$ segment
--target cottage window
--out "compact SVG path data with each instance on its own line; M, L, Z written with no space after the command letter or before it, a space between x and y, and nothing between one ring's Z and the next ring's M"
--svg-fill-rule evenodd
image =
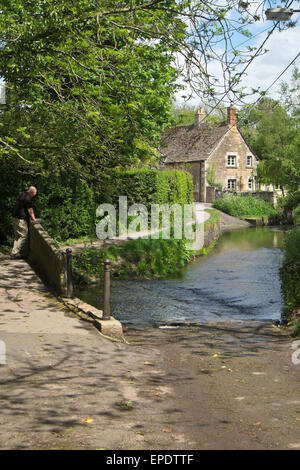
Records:
M248 189L252 189L253 187L253 182L252 178L249 178L248 181Z
M228 179L227 186L228 189L231 190L235 190L236 188L236 179Z
M236 156L234 155L228 155L227 158L227 166L230 167L236 167Z
M252 167L252 156L247 156L247 167Z

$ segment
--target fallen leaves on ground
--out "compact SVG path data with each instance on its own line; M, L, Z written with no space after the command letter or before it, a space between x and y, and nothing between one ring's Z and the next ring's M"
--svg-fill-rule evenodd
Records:
M95 420L89 417L84 418L86 419L81 420L82 423L89 424L93 422Z

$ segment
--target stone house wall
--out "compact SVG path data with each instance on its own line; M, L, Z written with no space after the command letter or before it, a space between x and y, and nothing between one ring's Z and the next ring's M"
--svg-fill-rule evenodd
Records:
M251 192L255 191L255 186L253 181L250 189L248 182L253 176L256 173L257 161L244 141L236 127L232 127L223 139L213 154L206 160L207 167L211 167L215 164L216 182L222 184L222 190L228 190L228 179L236 179L236 190L239 192ZM227 160L228 155L236 156L236 167L228 167ZM252 167L247 166L247 156L252 156Z

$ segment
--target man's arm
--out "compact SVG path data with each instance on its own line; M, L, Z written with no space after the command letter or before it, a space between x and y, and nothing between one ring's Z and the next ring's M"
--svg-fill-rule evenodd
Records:
M29 215L31 219L32 220L37 222L38 220L37 218L36 220L34 213L33 208L29 208L28 209L27 208Z

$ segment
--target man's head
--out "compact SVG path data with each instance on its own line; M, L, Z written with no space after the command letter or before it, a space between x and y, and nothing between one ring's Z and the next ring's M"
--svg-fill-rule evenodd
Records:
M34 197L37 193L37 191L36 187L32 186L31 185L27 191L31 197Z

